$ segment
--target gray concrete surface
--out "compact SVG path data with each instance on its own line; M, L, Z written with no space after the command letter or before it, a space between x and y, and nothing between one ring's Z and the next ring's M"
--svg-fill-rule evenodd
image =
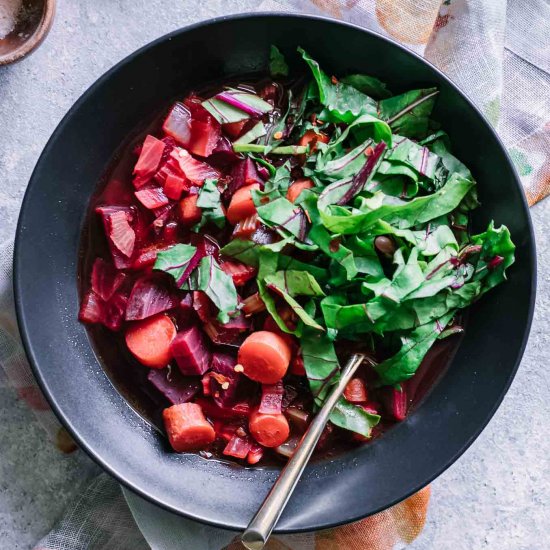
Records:
M539 285L536 315L527 351L518 374L503 404L486 430L462 458L433 484L433 494L426 528L410 549L475 550L534 550L550 548L550 477L548 473L550 446L547 427L550 416L550 253L548 236L550 232L550 203L549 199L532 209L539 250ZM38 156L51 133L68 108L93 81L114 63L138 47L169 31L195 21L232 12L253 10L260 3L253 0L211 0L204 2L185 0L58 0L58 13L53 30L44 45L30 58L15 66L0 68L0 244L11 238L25 187ZM59 517L69 499L96 469L80 451L66 457L54 449L30 413L0 379L0 548L7 550L27 549L46 532Z

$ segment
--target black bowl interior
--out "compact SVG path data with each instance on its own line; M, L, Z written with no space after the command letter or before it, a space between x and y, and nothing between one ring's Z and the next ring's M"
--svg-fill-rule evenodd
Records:
M358 72L376 75L397 91L436 84L441 91L435 116L451 136L456 155L469 166L478 180L482 205L473 222L479 228L492 219L507 224L517 245L517 262L510 271L510 282L497 288L471 310L467 333L450 369L420 407L403 423L372 444L333 459L319 461L309 466L279 523L278 532L318 529L358 519L386 508L423 487L456 459L485 427L510 384L526 343L533 308L535 268L534 243L527 206L511 164L494 132L468 100L444 76L421 59L388 40L357 27L320 18L277 14L257 14L224 18L183 29L154 42L122 61L88 90L60 124L40 158L25 197L18 228L15 261L15 290L21 333L36 376L58 415L88 453L132 490L171 510L201 521L229 528L242 529L256 510L278 473L275 469L252 469L169 452L165 440L127 404L110 382L94 354L85 328L77 322L78 303L77 266L80 234L89 198L118 146L132 130L170 99L209 81L265 70L270 43L278 45L297 64L295 49L300 44L335 75Z

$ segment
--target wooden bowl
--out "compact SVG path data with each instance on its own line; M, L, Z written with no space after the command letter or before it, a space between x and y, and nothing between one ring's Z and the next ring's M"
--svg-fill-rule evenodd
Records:
M0 66L16 62L35 50L43 41L46 37L52 25L54 17L56 4L56 0L23 0L15 28L6 36L0 40Z

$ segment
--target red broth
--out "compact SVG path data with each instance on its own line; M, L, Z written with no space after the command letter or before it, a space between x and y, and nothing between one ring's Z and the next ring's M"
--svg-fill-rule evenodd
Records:
M129 352L125 332L138 321L128 321L122 317L113 331L100 323L87 323L89 334L106 372L116 388L135 410L165 434L163 411L176 402L190 401L199 404L206 419L214 428L216 439L199 450L203 456L219 458L244 458L240 462L254 464L284 458L312 416L312 398L305 377L299 375L300 366L293 363L294 374L288 374L283 378L282 409L290 419L290 441L277 451L259 445L248 435L247 420L249 411L242 408L255 408L261 399L262 391L259 384L245 380L239 391L249 392L225 408L216 407L214 401L217 385L208 376L209 372L183 377L173 359L165 369L153 369L145 365ZM171 209L163 216L162 205L156 210L149 210L136 200L132 171L138 158L137 152L147 135L163 137L162 126L168 109L164 109L146 128L136 132L118 151L92 199L82 236L79 272L82 303L89 296L92 273L97 257L112 265L111 247L106 237L105 226L95 208L107 205L130 207L141 223L140 253L132 253L131 264L121 269L124 279L115 290L113 296L120 294L125 308L133 286L140 277L152 275L152 256L157 248L166 248L178 243L197 242L197 238L177 215L178 202L170 200ZM453 357L460 342L460 334L437 342L429 352L415 376L403 384L403 402L397 406L391 388L376 388L366 366L359 375L365 383L368 396L363 404L371 411L382 415L381 423L373 430L371 441L401 420L417 406L443 374ZM177 291L177 304L158 315L168 315L178 331L201 325L208 314L208 304L201 310L199 297L187 296L185 292ZM365 438L329 425L318 447L318 456L333 455L363 443ZM231 344L217 345L202 335L210 354L233 357L233 362L242 339L241 335ZM337 349L340 361L344 363L353 346L372 353L368 346L342 341ZM208 235L224 245L232 235L230 231L207 226ZM250 331L265 329L267 313L252 315ZM254 293L256 289L253 282L248 282L240 289L243 298ZM172 293L174 284L161 277L160 283ZM215 164L225 178L229 171L222 162ZM385 351L377 348L376 359L383 359ZM257 86L257 90L267 87L264 81ZM107 285L106 295L111 291L109 278ZM274 95L280 94L279 88L275 87ZM227 412L228 416L220 415L220 410ZM266 238L273 238L268 230ZM116 304L109 307L116 312Z

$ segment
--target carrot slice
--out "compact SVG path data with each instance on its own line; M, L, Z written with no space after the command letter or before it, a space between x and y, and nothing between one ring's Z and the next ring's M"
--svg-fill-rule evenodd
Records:
M251 194L251 190L257 190L260 188L259 184L253 184L242 187L235 192L232 198L227 211L227 218L232 225L234 225L240 221L257 213Z
M188 226L194 225L200 221L202 216L202 210L197 205L198 195L189 195L182 199L179 203L180 218L183 223Z
M170 347L172 341L176 335L176 328L171 319L164 314L161 314L133 323L126 332L125 338L128 349L142 364L152 368L164 368L170 361L172 357Z
M368 396L365 384L361 378L352 378L345 388L344 392L344 396L346 400L352 403L364 403L368 400Z
M214 429L208 422L205 417L200 406L195 403L183 403L181 404L172 406L163 410L163 419L170 443L176 452L194 451L203 449L213 442L216 436Z
M250 416L249 423L249 429L250 433L259 444L271 448L277 447L282 444L288 439L290 432L289 424L286 418L283 414L266 414L256 411Z
M302 192L306 189L310 189L314 187L314 184L312 180L308 178L303 178L295 181L288 189L287 194L287 198L290 202L294 203Z
M315 151L317 142L328 143L329 141L329 136L321 132L318 133L313 130L307 130L298 142L300 146L310 146L310 153Z
M246 376L255 381L266 384L274 384L280 380L285 375L288 368L291 356L291 349L287 342L280 336L272 332L264 331L257 331L248 336L241 346L238 353L238 361L243 367Z

